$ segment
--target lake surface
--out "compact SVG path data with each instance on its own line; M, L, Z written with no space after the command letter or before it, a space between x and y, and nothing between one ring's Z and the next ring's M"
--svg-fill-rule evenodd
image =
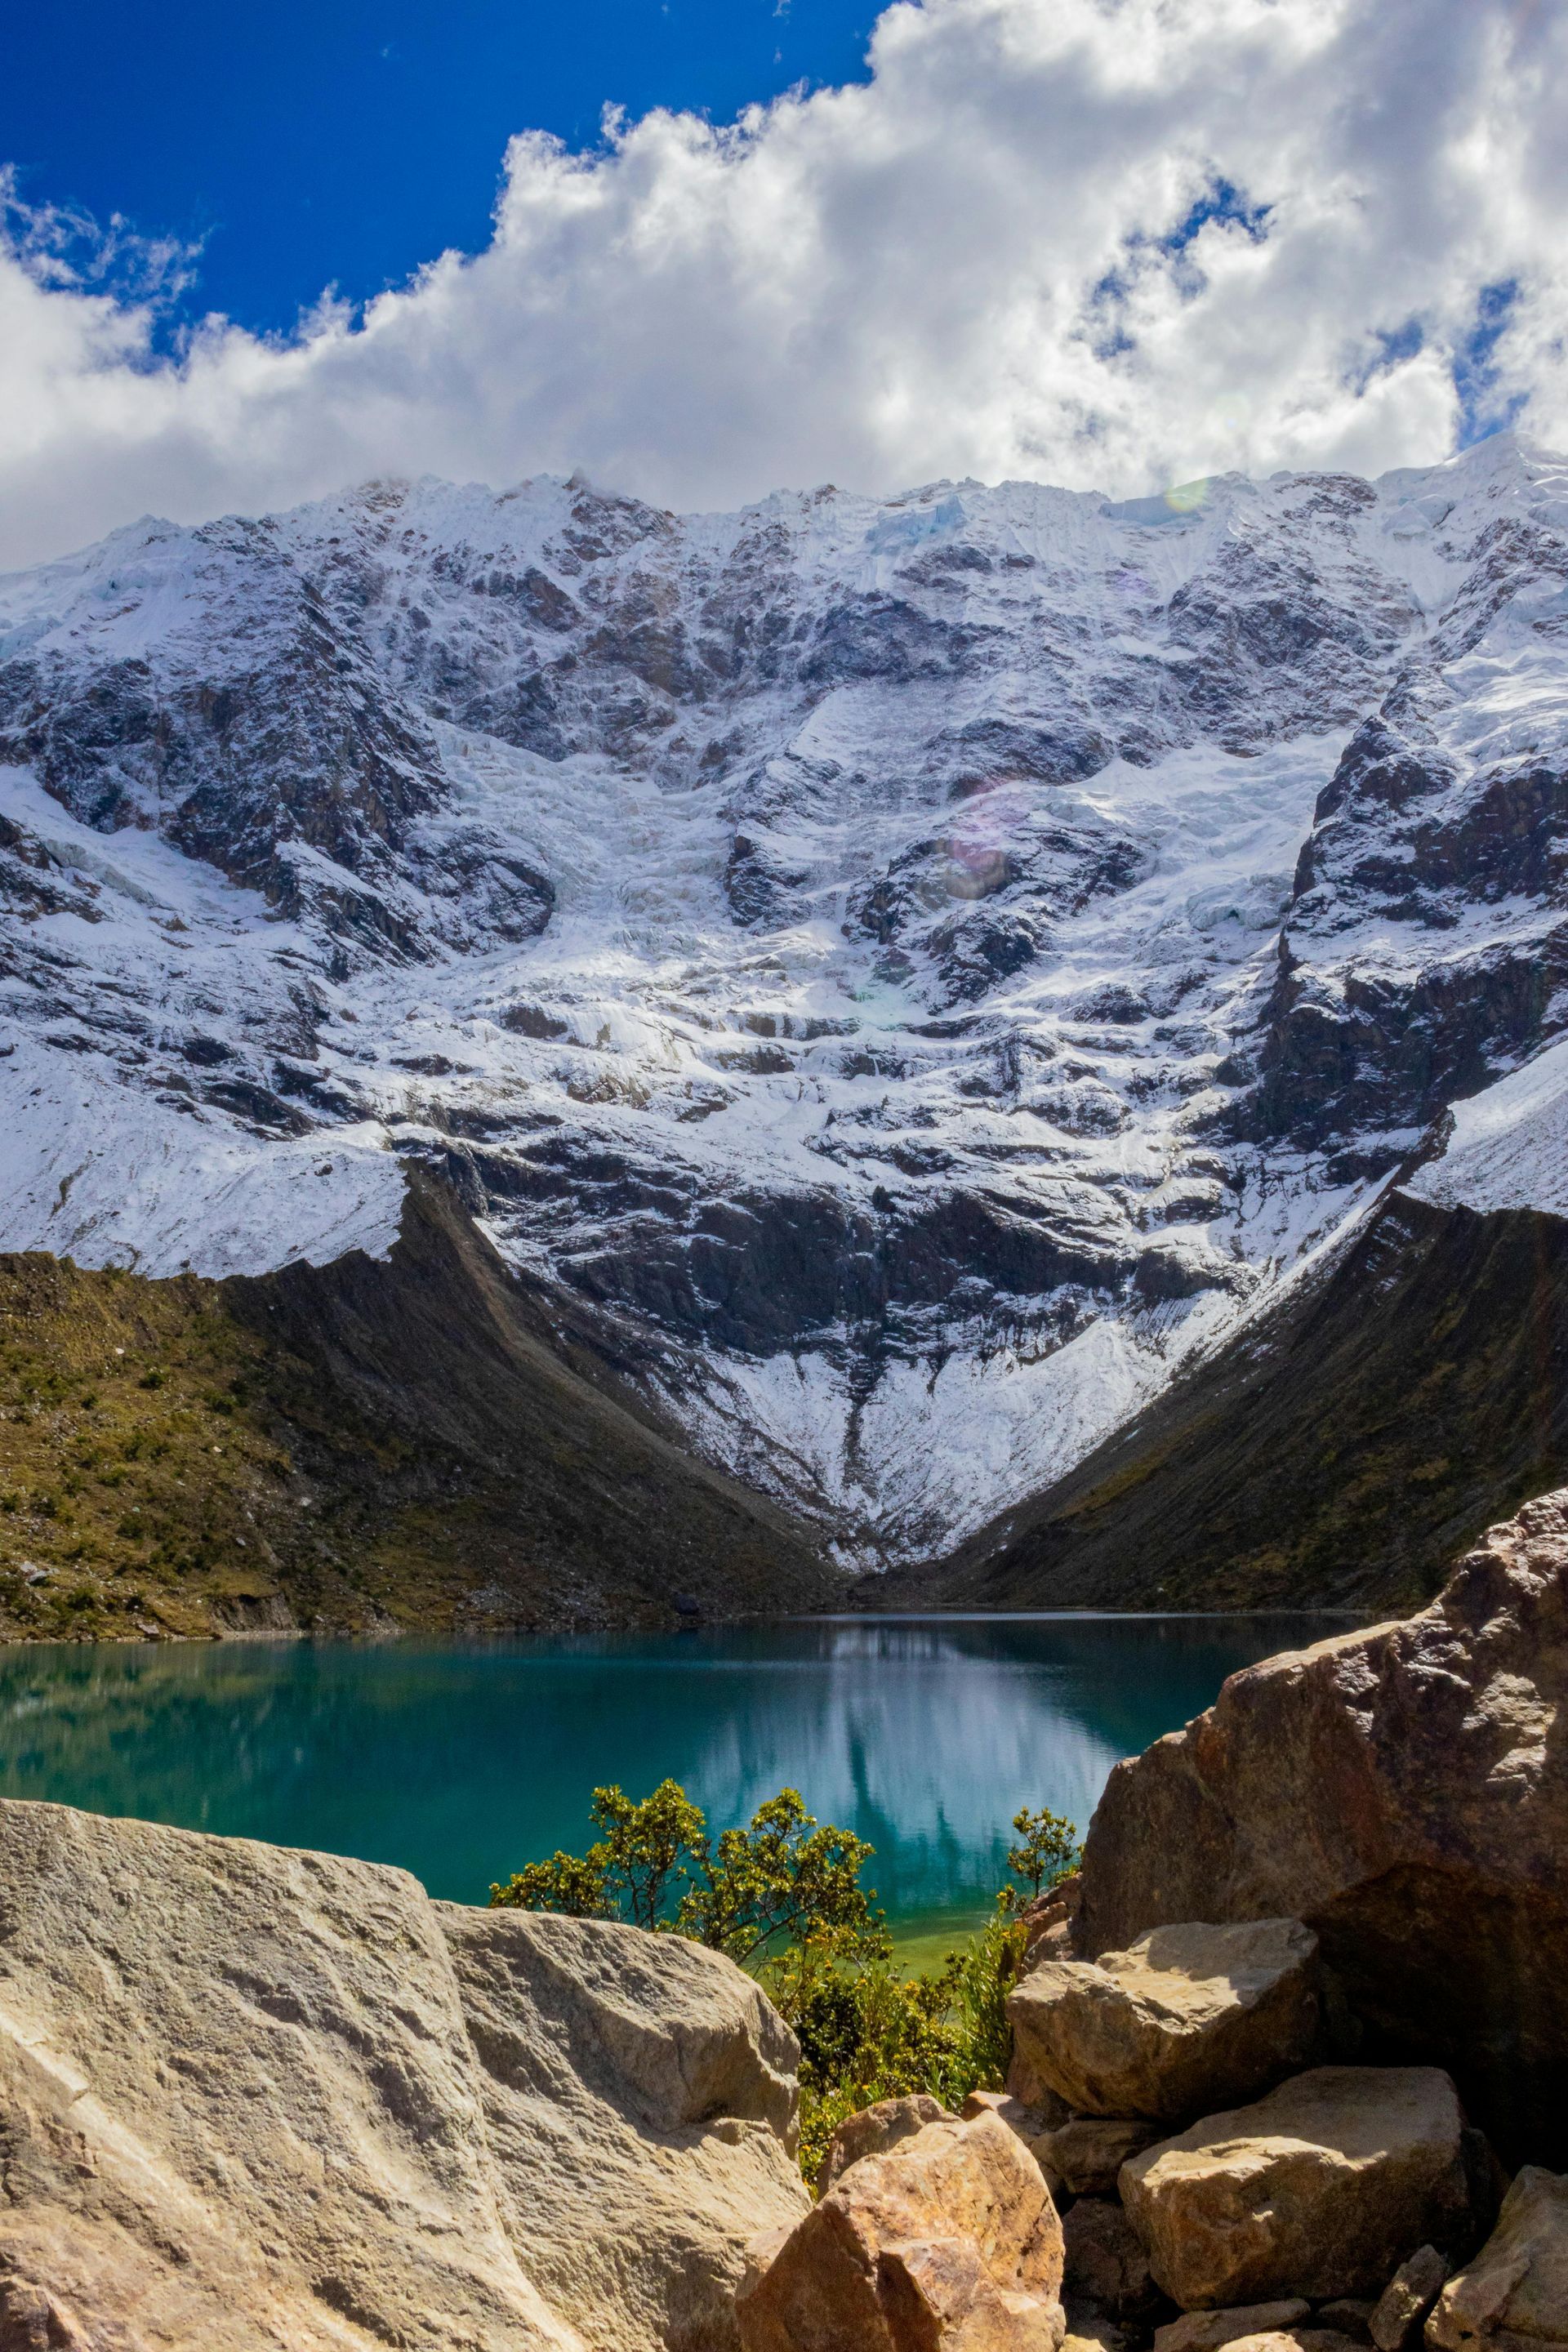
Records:
M483 1902L491 1881L558 1847L583 1849L592 1787L615 1780L640 1797L667 1774L681 1780L718 1827L740 1822L783 1784L797 1787L816 1816L852 1829L878 1849L868 1874L902 1940L975 1921L1004 1876L1010 1818L1024 1803L1066 1814L1083 1831L1111 1765L1206 1706L1230 1671L1354 1622L1295 1616L810 1620L650 1636L601 1635L476 1646L250 1642L163 1646L36 1645L0 1651L0 1792L404 1864L437 1896Z

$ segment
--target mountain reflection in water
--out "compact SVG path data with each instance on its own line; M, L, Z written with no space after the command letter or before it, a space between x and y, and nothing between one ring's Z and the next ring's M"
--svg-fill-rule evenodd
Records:
M0 1792L402 1864L439 1896L482 1901L491 1880L558 1846L582 1848L592 1787L615 1780L639 1796L667 1774L681 1780L720 1826L742 1820L781 1784L799 1787L815 1814L853 1829L878 1849L868 1874L894 1922L907 1927L977 1913L1002 1877L1012 1813L1045 1803L1085 1828L1110 1766L1209 1705L1226 1674L1280 1649L1299 1647L1352 1621L1258 1616L812 1620L714 1628L668 1636L595 1635L480 1646L255 1642L149 1647L27 1646L0 1653Z

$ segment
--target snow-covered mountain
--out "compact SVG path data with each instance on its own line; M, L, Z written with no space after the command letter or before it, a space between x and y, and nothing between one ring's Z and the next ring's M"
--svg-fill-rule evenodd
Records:
M126 529L81 556L0 581L1 1246L217 1275L392 1247L410 1157L443 1170L489 1234L709 1456L806 1511L846 1562L885 1563L939 1551L1065 1473L1352 1222L1445 1114L1568 1027L1568 464L1505 436L1443 467L1383 477L1221 478L1149 500L948 481L881 503L826 489L688 519L550 478L507 491L382 482L279 518Z

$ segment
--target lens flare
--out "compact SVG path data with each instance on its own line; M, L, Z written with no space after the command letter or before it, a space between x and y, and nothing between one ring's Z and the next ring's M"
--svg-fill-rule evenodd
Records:
M1207 479L1201 479L1173 488L1164 493L1164 503L1174 514L1193 513L1205 504L1208 496L1209 485Z

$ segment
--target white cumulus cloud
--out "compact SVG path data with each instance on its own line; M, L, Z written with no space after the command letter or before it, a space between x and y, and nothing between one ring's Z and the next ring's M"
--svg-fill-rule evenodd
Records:
M577 156L534 131L512 141L490 244L475 257L447 254L358 316L324 303L290 340L263 340L214 318L172 358L157 355L150 309L70 272L35 220L0 247L0 562L35 561L151 509L184 520L294 501L376 473L438 473L500 483L539 470L572 470L679 507L731 506L781 485L891 490L943 475L1026 476L1131 494L1215 470L1430 462L1477 425L1513 419L1550 441L1568 438L1568 143L1561 135L1568 14L1559 0L898 0L876 26L867 83L785 99L723 128L669 112L610 124L601 151Z

